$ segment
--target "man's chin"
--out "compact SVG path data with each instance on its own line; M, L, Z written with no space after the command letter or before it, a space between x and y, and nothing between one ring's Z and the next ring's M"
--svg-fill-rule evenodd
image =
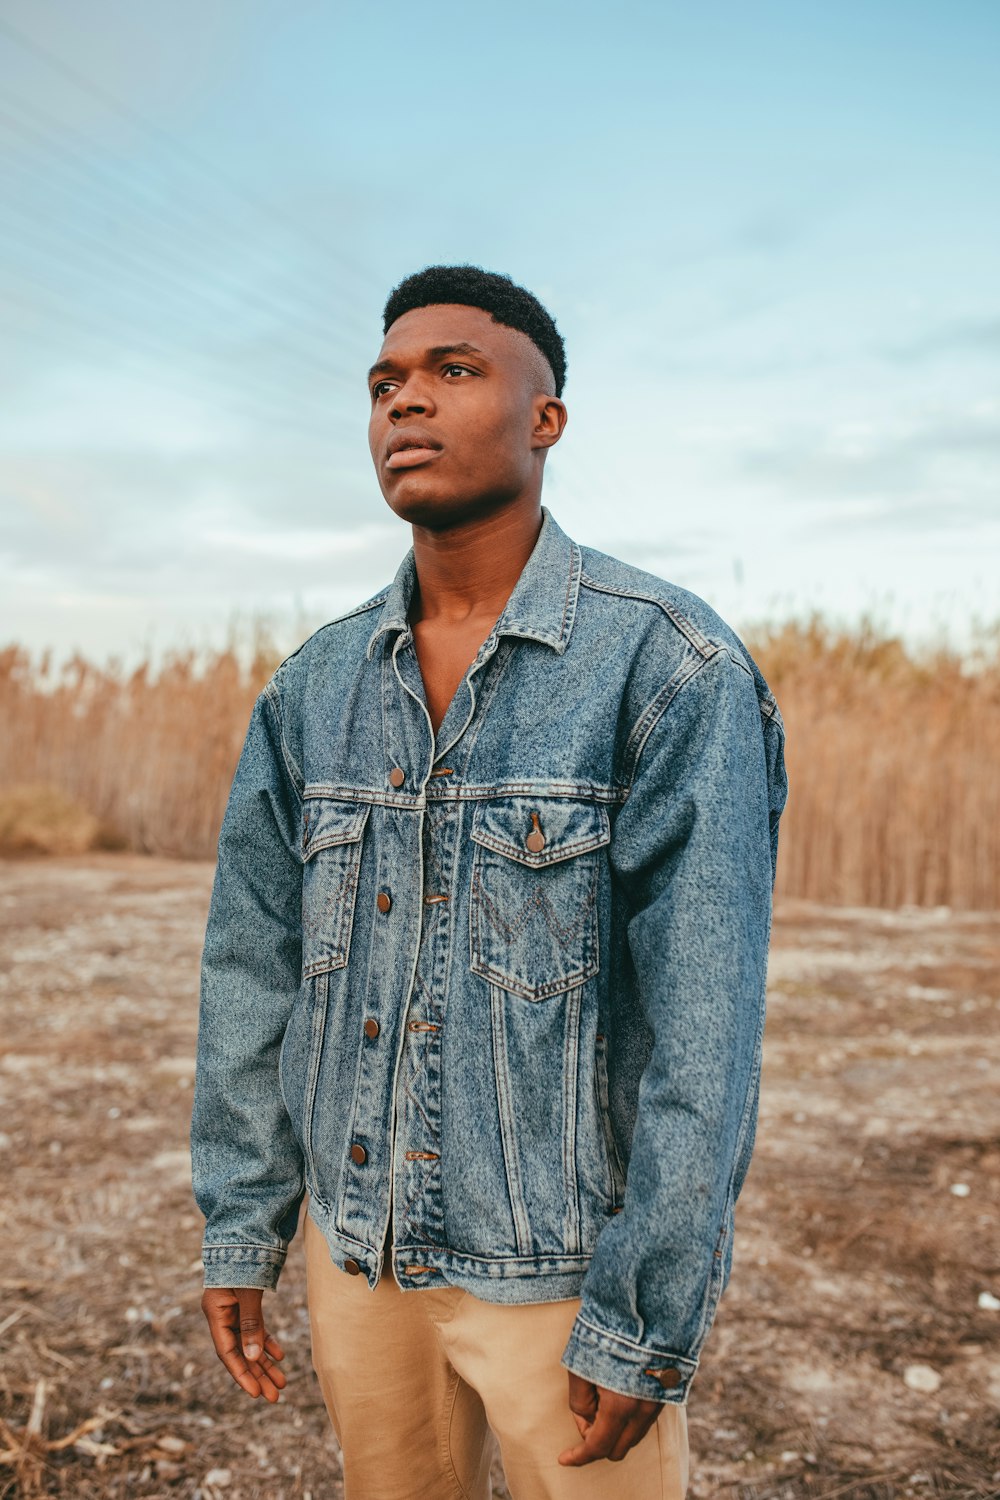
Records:
M412 525L432 527L450 526L482 514L483 504L482 500L471 500L466 496L456 496L425 481L421 483L416 475L407 475L405 482L387 488L383 485L383 494L388 505L400 519Z

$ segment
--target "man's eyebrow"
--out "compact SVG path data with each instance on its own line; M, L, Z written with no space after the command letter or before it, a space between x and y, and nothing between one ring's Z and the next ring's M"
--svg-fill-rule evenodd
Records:
M440 359L453 354L464 355L475 355L484 359L488 358L484 352L476 346L464 341L449 345L432 347L426 352L431 359Z
M397 367L391 359L384 359L371 366L368 372L368 380L370 381L373 376L377 374L389 373Z
M452 355L473 355L488 362L488 357L485 352L470 343L463 341L454 344L430 347L425 352L425 358L431 361L436 361ZM391 357L377 362L368 370L368 379L369 383L374 376L393 372L399 367Z

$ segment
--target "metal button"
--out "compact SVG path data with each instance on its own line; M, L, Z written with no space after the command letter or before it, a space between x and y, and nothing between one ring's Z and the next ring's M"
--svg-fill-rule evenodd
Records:
M545 847L545 836L541 829L539 815L536 811L530 814L533 826L525 840L525 845L530 852L539 852Z
M353 1143L350 1149L350 1155L352 1159L356 1164L360 1165L364 1164L367 1159L367 1153L364 1147L358 1143Z
M394 767L389 774L389 782L394 788L398 788L402 786L405 780L405 771L399 767Z
M391 906L391 899L387 892L381 890L377 896L377 907L383 913L388 912Z
M349 1258L345 1260L343 1268L346 1273L352 1275L356 1275L360 1274L361 1268L358 1262L354 1258Z
M378 1021L373 1018L368 1018L364 1023L364 1031L367 1037L373 1039L377 1037L380 1029Z
M644 1372L655 1378L664 1389L672 1389L681 1384L683 1377L680 1371L673 1366L661 1369L648 1369Z

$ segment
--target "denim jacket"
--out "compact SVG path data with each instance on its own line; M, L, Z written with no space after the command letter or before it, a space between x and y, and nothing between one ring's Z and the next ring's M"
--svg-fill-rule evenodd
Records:
M541 532L510 596L434 734L406 613L416 578L412 548L387 589L318 630L277 669L256 702L224 817L203 956L192 1144L194 1191L205 1218L205 1285L275 1287L305 1196L337 1266L374 1284L389 1271L403 1290L451 1284L495 1303L582 1299L562 1360L567 1369L617 1391L664 1402L684 1402L731 1266L735 1206L755 1135L778 822L786 797L783 719L759 669L733 630L699 596L569 538L543 505Z

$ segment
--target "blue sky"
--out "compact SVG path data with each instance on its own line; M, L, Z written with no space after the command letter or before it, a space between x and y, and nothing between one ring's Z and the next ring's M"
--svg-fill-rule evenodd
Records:
M0 0L0 640L101 656L211 642L263 615L287 643L387 582L411 539L379 494L367 451L365 371L380 343L380 308L393 282L430 261L473 261L512 274L546 301L567 341L569 427L547 464L545 501L570 534L698 591L738 627L816 607L847 621L866 610L915 639L1000 618L1000 9L989 0L773 3L357 6L212 0L155 7L128 0Z

